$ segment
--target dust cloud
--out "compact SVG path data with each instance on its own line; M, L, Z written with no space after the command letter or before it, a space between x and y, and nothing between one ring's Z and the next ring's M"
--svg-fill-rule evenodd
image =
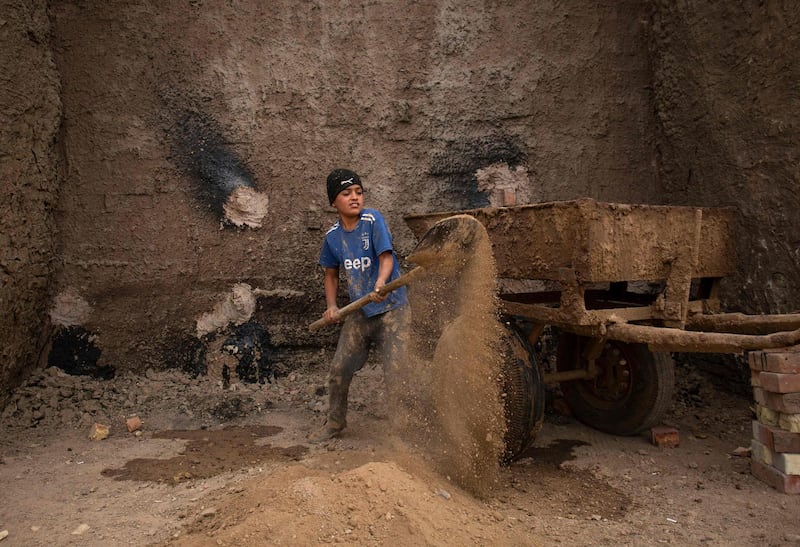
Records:
M392 410L401 426L399 435L428 450L437 471L466 490L482 497L487 495L499 479L499 462L504 450L505 421L500 386L500 353L496 350L504 332L496 317L495 267L489 240L484 227L472 217L460 215L443 221L429 231L409 260L424 266L431 273L411 286L410 297L414 316L410 344L410 358L401 383L405 388L401 407Z

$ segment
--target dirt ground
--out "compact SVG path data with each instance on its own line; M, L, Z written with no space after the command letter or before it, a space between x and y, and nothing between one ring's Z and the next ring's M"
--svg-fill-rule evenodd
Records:
M304 437L323 420L326 353L287 356L306 365L265 385L235 385L227 391L209 377L194 379L174 370L103 380L67 375L55 368L45 369L20 390L4 413L0 468L0 529L8 532L3 545L238 545L343 543L357 545L577 545L600 544L800 545L800 505L797 498L776 493L749 474L749 457L736 452L750 443L750 401L715 391L700 373L683 365L678 368L678 391L666 422L681 429L679 448L656 448L646 436L619 438L596 432L553 410L561 405L548 403L547 419L533 449L524 458L501 470L500 481L484 499L475 498L432 467L425 448L393 436L385 407L381 368L368 366L354 380L346 435L323 445L307 445ZM88 436L95 420L110 425L109 438L92 442ZM127 432L124 420L135 414L144 422L140 434Z

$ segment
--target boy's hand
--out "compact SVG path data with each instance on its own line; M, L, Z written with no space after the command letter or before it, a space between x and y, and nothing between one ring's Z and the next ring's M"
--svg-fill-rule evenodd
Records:
M323 317L326 321L333 322L338 322L339 320L338 315L339 307L334 305L327 308L323 313Z
M376 302L383 302L389 294L381 296L379 292L381 288L385 285L385 281L377 280L375 284L373 293L372 294L372 300Z

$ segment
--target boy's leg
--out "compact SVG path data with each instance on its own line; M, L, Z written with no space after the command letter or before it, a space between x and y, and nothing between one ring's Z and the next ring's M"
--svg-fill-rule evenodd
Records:
M386 388L390 419L398 410L399 398L402 392L401 380L405 377L408 352L408 337L410 333L411 310L409 306L403 306L382 314L381 326L377 341L384 372L384 377Z
M326 424L317 436L334 436L346 426L347 401L350 383L355 372L363 367L368 357L367 322L362 313L354 313L347 318L341 330L335 354L331 363L329 374L329 407Z

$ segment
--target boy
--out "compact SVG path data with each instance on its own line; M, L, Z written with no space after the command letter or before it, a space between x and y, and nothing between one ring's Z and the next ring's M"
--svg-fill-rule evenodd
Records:
M318 263L325 269L324 284L326 307L323 318L336 321L338 309L336 298L339 280L339 270L343 266L351 301L378 290L388 282L400 276L400 269L392 245L392 237L382 215L376 210L363 207L363 184L355 172L345 169L335 169L327 177L327 191L330 204L338 211L339 219L326 233ZM340 333L336 351L329 371L329 410L325 424L308 438L310 442L321 442L338 436L346 425L347 400L349 388L354 373L362 368L366 361L370 347L376 346L381 355L388 396L392 401L391 376L405 357L405 337L410 318L410 314L405 286L381 298L376 295L374 301L346 317Z

